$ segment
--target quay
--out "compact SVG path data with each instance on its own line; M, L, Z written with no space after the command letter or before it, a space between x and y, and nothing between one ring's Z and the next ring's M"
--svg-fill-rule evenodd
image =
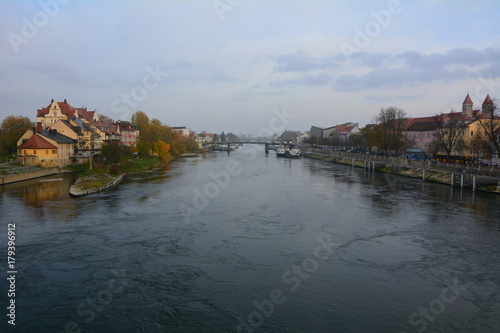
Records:
M382 156L336 151L329 149L318 148L303 146L299 148L301 149L302 156L310 158L362 168L369 171L377 171L390 173L402 176L451 185L452 186L500 194L500 172L499 168L449 164L437 161L433 161L429 160L425 161L412 160L401 157Z

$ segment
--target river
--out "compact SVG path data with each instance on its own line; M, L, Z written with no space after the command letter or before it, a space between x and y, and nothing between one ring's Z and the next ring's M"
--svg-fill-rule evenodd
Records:
M500 196L469 191L305 158L293 160L266 155L262 146L246 145L231 153L219 152L178 159L165 170L128 176L119 186L107 191L76 199L66 194L75 175L56 176L0 187L1 253L3 275L8 277L6 239L8 223L16 223L15 297L6 297L11 282L3 278L0 291L3 313L0 332L451 332L500 332ZM11 299L15 299L15 326L8 324L7 307Z

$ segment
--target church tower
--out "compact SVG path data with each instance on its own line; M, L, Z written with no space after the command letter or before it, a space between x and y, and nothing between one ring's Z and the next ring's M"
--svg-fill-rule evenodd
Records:
M490 118L494 110L493 109L494 107L493 102L489 94L488 94L482 104L482 114L488 116Z
M462 105L462 113L464 116L468 116L472 117L473 115L473 103L469 95L469 93L467 93L467 95Z

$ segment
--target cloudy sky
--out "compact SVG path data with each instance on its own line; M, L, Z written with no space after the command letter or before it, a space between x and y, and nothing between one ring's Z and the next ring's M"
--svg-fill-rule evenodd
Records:
M475 104L480 104L488 92L494 97L500 97L500 1L443 1L391 0L378 1L276 0L178 0L154 1L0 0L0 119L11 114L27 116L34 119L37 109L47 106L51 99L65 100L75 107L83 106L116 119L128 120L137 109L172 126L190 126L194 131L247 133L255 134L266 128L308 130L311 125L328 126L351 121L366 125L382 107L396 106L405 110L409 116L425 116L460 108L465 95L469 91Z

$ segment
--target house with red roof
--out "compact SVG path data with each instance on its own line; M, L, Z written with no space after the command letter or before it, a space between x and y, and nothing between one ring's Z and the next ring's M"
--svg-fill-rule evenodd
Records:
M18 142L17 144L18 156L19 160L25 165L31 165L43 167L62 167L74 163L74 154L77 141L60 133L56 129L42 130L40 133L35 130L28 130Z
M59 120L68 120L76 118L82 118L91 123L99 120L99 116L96 111L87 111L87 108L76 108L72 106L68 103L66 99L62 102L57 102L52 99L50 104L47 107L37 110L36 123L40 122L42 125L42 129L48 129L51 125L55 124Z

